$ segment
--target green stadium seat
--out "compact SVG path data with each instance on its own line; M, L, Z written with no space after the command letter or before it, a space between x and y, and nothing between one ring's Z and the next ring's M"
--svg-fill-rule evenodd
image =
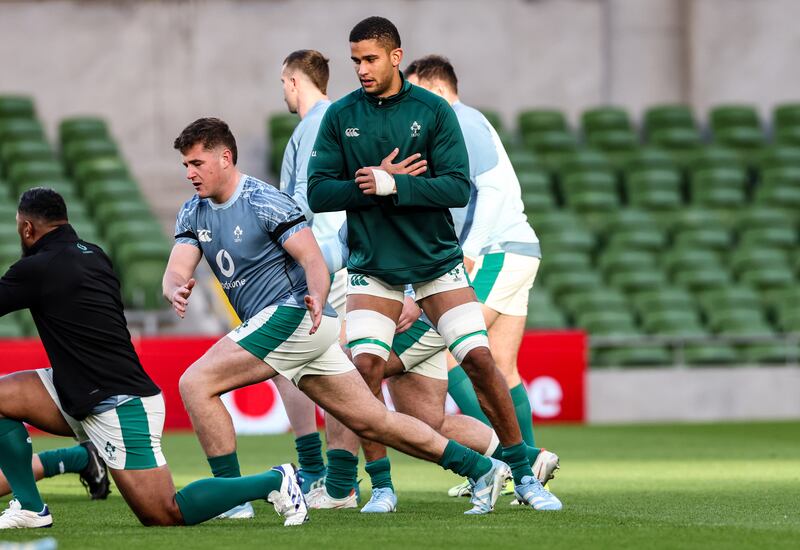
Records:
M707 248L720 251L724 251L730 248L733 242L733 237L730 231L724 228L715 227L710 225L709 227L704 227L688 228L675 231L673 235L673 245L679 247Z
M702 141L699 133L694 129L679 127L674 128L665 128L656 130L650 134L649 143L673 152L678 151L693 151L702 146Z
M718 344L687 344L682 351L682 355L685 362L689 365L695 366L726 365L736 363L739 359L737 354L733 346L726 344Z
M570 151L564 155L561 165L558 167L559 175L563 177L569 174L581 172L606 172L611 173L613 168L607 155L601 151L590 149L579 149L574 151Z
M536 279L545 283L551 277L557 277L564 273L583 271L588 271L592 269L589 253L566 250L568 251L555 251L548 255L542 263Z
M577 228L564 228L564 230L554 233L548 233L546 240L542 241L543 256L554 250L564 251L591 252L595 246L595 238L593 234L585 230Z
M732 253L730 265L734 273L738 274L756 269L760 269L766 267L776 267L780 268L789 266L788 255L783 249L763 248L756 243L749 246L743 245L739 247Z
M55 160L55 155L50 146L47 142L39 140L16 140L3 143L0 147L0 157L4 167L9 167L20 161L51 160Z
M683 203L681 186L682 182L680 172L674 169L656 168L648 168L626 173L626 190L629 203L634 206L642 209L659 211L679 209Z
M597 262L597 266L603 273L607 277L619 272L633 271L651 269L656 267L655 254L649 251L632 249L628 247L620 247L605 251L600 255Z
M740 347L739 352L740 357L747 363L764 364L790 364L794 362L792 359L797 357L797 348L780 343L760 343L758 344L748 344Z
M643 230L658 229L655 216L651 212L634 208L623 208L612 211L603 230L605 230L611 233L619 231L634 230Z
M527 171L539 171L543 169L543 164L535 154L530 151L523 149L519 149L508 152L509 159L514 169L518 175Z
M126 305L131 308L147 310L161 309L167 306L162 294L161 287L161 281L165 264L159 260L147 260L139 261L125 267L121 274L123 299Z
M739 285L729 285L718 288L704 291L698 294L697 300L703 310L707 314L711 312L735 309L758 310L761 308L761 298L758 292L751 287Z
M568 127L565 115L561 111L550 109L534 109L521 112L518 116L518 125L520 132L523 136L533 133L538 133L552 131L561 131L566 132Z
M759 205L754 205L742 210L736 219L736 223L740 231L744 231L753 228L769 228L776 227L793 229L794 225L792 218L783 210L774 207Z
M709 325L715 333L727 336L751 337L766 336L772 336L774 332L765 319L761 311L755 309L735 308L730 309L707 312Z
M663 286L666 284L666 278L662 270L655 267L649 268L641 268L637 270L621 271L612 273L608 276L608 280L611 286L628 293L634 293L652 288Z
M544 213L538 216L536 228L537 233L548 236L552 234L561 232L565 230L576 229L580 231L586 231L581 217L571 210L555 210L555 211ZM553 252L558 251L554 247Z
M126 163L117 156L108 156L88 159L78 162L74 167L74 176L82 192L85 192L93 180L130 177Z
M565 272L556 277L552 277L547 280L546 288L558 302L562 296L576 292L597 289L603 286L599 274L593 271L579 271L577 272Z
M624 171L627 173L635 172L640 170L657 169L675 170L677 167L672 155L667 151L663 149L655 147L643 147L633 151L628 155L623 164Z
M165 268L171 251L170 243L164 238L160 240L144 240L124 242L117 245L115 251L115 257L120 264L124 266L128 266L141 261L150 260L161 261Z
M791 127L779 128L774 135L774 140L777 144L789 146L800 146L800 126L795 126Z
M629 307L627 299L622 293L615 289L607 287L599 287L586 290L578 290L565 295L561 298L561 302L565 310L574 316L584 312L609 311L618 311L629 312Z
M644 125L645 133L649 135L657 130L667 128L675 128L696 129L697 126L691 109L685 105L675 104L654 105L645 111L644 118Z
M716 251L703 248L696 248L674 247L663 253L661 260L662 265L666 272L671 276L679 272L696 269L715 269L722 268L720 254Z
M763 149L759 155L756 164L759 171L763 171L770 168L778 168L790 166L796 167L800 167L800 147L788 145L774 144Z
M631 130L615 129L610 130L598 130L591 133L587 138L587 143L596 149L604 151L610 154L617 153L629 153L637 149L639 144L638 138L635 132ZM626 157L620 157L623 161Z
M693 269L685 269L675 272L672 276L672 280L674 284L685 287L695 292L707 289L718 288L731 284L732 280L731 274L723 268L704 268L698 267Z
M100 205L106 202L133 202L137 201L146 204L142 196L138 187L134 181L127 179L115 179L101 179L95 180L87 187L83 191L83 196L93 214Z
M698 312L694 309L667 309L665 310L658 310L646 311L641 313L642 321L642 328L648 333L657 335L677 337L693 337L704 336L707 334L701 322Z
M616 179L612 172L592 171L567 173L562 179L562 191L567 205L577 211L583 212L600 211L604 212L618 207L620 202Z
M742 271L739 275L739 279L742 283L751 285L763 291L769 289L790 287L790 286L798 284L790 266L765 266Z
M535 152L545 155L555 153L561 153L573 151L577 148L577 141L574 135L567 131L551 130L550 131L535 133L522 136L524 144Z
M757 186L755 196L758 203L791 209L800 209L800 167L789 166L764 169L762 173L762 182Z
M720 105L713 108L710 112L710 126L715 133L722 129L747 127L761 130L761 124L758 113L755 107L750 105Z
M112 141L105 139L90 138L90 139L73 140L66 143L62 150L63 157L68 167L76 166L81 161L94 159L104 157L111 157L118 156L118 150L116 144Z
M781 332L786 333L800 333L800 304L794 304L792 308L786 307L778 309L776 317L777 325Z
M616 347L600 349L594 354L591 362L592 366L601 366L640 367L666 365L673 363L672 354L663 346L658 346L648 345L644 346Z
M528 307L526 321L526 329L562 329L568 326L566 318L559 308L553 304L552 300L549 295L545 290L539 288L533 290L529 297Z
M576 322L577 326L584 329L593 336L620 337L639 336L640 334L636 328L633 316L629 311L592 311L580 313L577 317Z
M744 163L740 153L733 148L717 145L710 145L698 149L692 152L687 158L688 168L693 173L703 169L716 168L740 168L744 167Z
M26 118L0 118L0 142L16 141L23 140L34 140L45 141L45 136L44 131L41 124L38 120Z
M155 224L158 223L152 211L147 204L140 199L132 200L116 200L100 201L94 210L94 217L100 226L104 227L117 220L133 220L148 221Z
M62 146L74 140L97 139L102 139L109 140L110 138L106 121L100 117L88 116L82 116L78 117L72 117L62 120L59 125L59 139Z
M629 115L623 108L607 106L588 109L583 112L581 117L583 133L588 136L596 132L614 130L631 130L632 127Z
M527 191L534 191L538 193L547 193L552 194L552 189L551 178L548 172L537 168L521 171L517 171L517 175L520 186L523 193Z
M765 136L760 128L744 127L730 127L717 130L714 135L714 139L716 143L742 151L752 152L762 148L765 144Z
M649 311L671 311L694 310L696 307L696 299L684 288L663 286L643 290L633 295L633 303L637 312L642 315Z
M719 167L699 169L691 174L690 189L693 203L697 205L712 208L731 209L741 207L745 202L746 198L745 193L747 182L747 174L743 168L734 167Z
M788 103L784 104L778 105L773 109L773 123L775 128L796 127L800 126L800 103Z
M664 248L667 241L667 237L666 233L657 227L649 226L643 226L638 229L634 228L616 229L611 231L608 236L608 240L606 246L606 251L623 249L649 251L658 251Z
M797 248L798 242L798 234L796 230L792 228L782 227L762 227L745 229L740 233L739 246L746 247L759 246L769 248L773 248L789 250Z
M138 220L119 220L106 226L104 236L108 243L115 247L132 240L162 242L166 239L159 226L151 222ZM116 250L114 254L116 257Z
M0 95L0 118L25 118L34 119L36 116L34 102L31 97L22 95Z
M23 161L17 162L10 166L8 172L8 178L16 189L25 184L33 183L41 181L56 179L64 179L64 174L61 164L55 160L37 160L33 161Z

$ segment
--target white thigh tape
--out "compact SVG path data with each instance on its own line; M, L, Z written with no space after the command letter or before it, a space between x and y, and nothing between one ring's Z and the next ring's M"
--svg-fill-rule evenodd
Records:
M395 323L388 317L378 312L365 309L357 309L346 313L346 333L347 341L353 357L363 353L373 354L387 360L390 354L393 337L396 327Z
M468 353L472 350L479 347L489 347L488 338L485 324L480 304L476 302L471 302L454 307L443 314L439 320L437 330L444 339L450 351L456 360L461 363Z

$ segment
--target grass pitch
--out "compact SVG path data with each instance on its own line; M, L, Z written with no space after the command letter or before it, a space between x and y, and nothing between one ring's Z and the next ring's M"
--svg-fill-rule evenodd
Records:
M437 467L393 453L393 477L399 497L398 513L387 515L362 515L355 511L312 511L311 521L302 527L285 528L268 503L257 502L255 520L215 521L189 528L142 528L115 489L107 501L89 502L75 474L40 481L40 489L54 516L55 526L49 530L0 532L0 541L29 541L42 536L55 536L61 549L180 548L184 549L275 548L489 548L734 548L798 548L800 537L800 422L735 424L602 427L561 426L536 428L537 441L560 454L562 469L550 488L565 502L563 512L543 513L508 505L509 497L501 497L494 513L481 518L461 515L469 506L466 498L447 498L446 489L460 480ZM295 458L291 436L240 437L239 454L243 474L254 473ZM209 474L209 468L192 433L165 436L164 449L178 487ZM62 438L34 437L35 451L71 443ZM367 498L369 483L362 469L362 488Z

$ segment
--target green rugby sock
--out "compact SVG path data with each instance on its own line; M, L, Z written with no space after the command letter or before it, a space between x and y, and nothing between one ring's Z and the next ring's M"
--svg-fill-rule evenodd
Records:
M357 475L358 457L345 450L339 449L327 450L327 455L328 463L325 484L328 493L332 498L341 499L346 497L355 489L357 482Z
M460 444L453 440L449 440L442 456L438 462L440 466L457 474L463 477L468 477L474 481L481 477L491 470L492 464L488 458Z
M240 468L236 451L231 454L214 457L207 457L207 460L211 468L212 473L215 478L236 478L241 477Z
M77 445L73 447L44 451L37 454L43 466L44 472L44 476L47 478L66 473L79 473L88 466L89 454L86 448L80 445Z
M531 465L533 464L529 461L528 446L523 442L510 447L504 447L503 452L504 461L508 464L512 471L516 486L520 484L523 477L528 476L532 476Z
M535 447L527 446L527 444L525 449L529 464L532 468L538 455L541 451L541 449ZM491 456L493 458L501 461L505 461L503 451L503 447L499 444Z
M267 498L271 491L279 491L283 480L282 473L275 471L268 471L260 474L243 477L219 477L203 479L191 483L177 493L175 497L186 525L192 525L203 522L246 502Z
M535 446L535 440L533 428L532 411L527 392L523 384L521 383L510 389L510 393L515 409L516 415L520 428L524 442L529 446Z
M325 471L325 463L322 456L322 445L320 436L317 431L295 439L296 449L300 468L306 473L323 475Z
M16 498L23 509L40 513L44 508L44 504L38 491L31 464L33 454L30 438L26 428L21 422L5 418L0 418L0 468L5 476Z
M479 403L471 381L466 373L461 366L457 366L448 372L448 392L451 396L463 414L474 418L482 422L487 425L491 426L490 422L482 410Z
M370 477L372 486L373 489L382 488L391 488L394 492L394 489L391 478L391 465L388 457L384 457L375 461L369 462L366 463L365 468Z

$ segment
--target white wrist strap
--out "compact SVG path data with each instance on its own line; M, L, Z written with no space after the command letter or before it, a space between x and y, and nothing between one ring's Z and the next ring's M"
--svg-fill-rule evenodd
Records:
M395 181L392 175L385 171L380 169L373 169L373 172L376 184L376 195L383 196L390 195L396 193L395 185Z

